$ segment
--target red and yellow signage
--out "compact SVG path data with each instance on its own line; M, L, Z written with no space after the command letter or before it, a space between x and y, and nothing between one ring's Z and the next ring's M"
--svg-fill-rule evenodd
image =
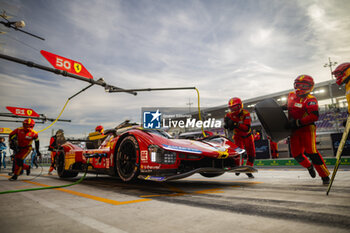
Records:
M61 70L67 71L67 72L81 76L89 79L93 79L93 77L83 65L79 62L60 56L43 50L40 51L40 52L54 68Z
M10 134L12 131L10 128L0 128L0 134Z
M40 117L40 115L33 110L32 109L16 107L6 106L6 107L12 114L20 116L35 117Z

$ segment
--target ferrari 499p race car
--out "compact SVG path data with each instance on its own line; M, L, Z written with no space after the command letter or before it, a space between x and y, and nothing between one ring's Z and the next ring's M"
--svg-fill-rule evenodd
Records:
M206 177L213 177L221 175L226 172L243 173L249 173L258 172L255 168L242 165L242 157L246 152L225 137L216 135L195 140L183 139L173 139L169 134L161 130L145 129L134 126L117 130L111 130L104 135L100 135L101 142L96 145L91 145L97 140L91 140L86 142L86 148L83 148L68 141L62 145L56 156L56 169L59 177L64 178L77 176L79 172L87 171L93 173L106 174L120 177L123 181L127 182L137 178L146 180L163 181L184 178L189 176L195 173L199 173Z

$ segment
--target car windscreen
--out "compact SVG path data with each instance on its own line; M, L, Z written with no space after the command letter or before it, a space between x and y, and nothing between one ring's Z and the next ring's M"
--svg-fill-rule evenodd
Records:
M169 139L173 137L172 136L166 132L161 130L149 129L144 129L142 130L148 133L155 134Z

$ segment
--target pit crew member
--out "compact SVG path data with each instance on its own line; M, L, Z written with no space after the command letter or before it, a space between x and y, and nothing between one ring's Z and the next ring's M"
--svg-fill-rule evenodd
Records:
M5 143L5 139L4 137L0 137L0 168L1 170L1 165L3 162L3 168L6 168L6 151L5 151L7 147Z
M251 119L250 114L247 110L243 109L243 104L240 98L236 97L230 99L228 103L228 107L230 111L225 115L224 122L224 127L227 133L227 137L231 140L233 139L235 144L241 148L246 150L248 159L247 160L246 165L253 166L256 155L255 150L254 139L251 128ZM254 178L253 174L249 173L246 173L249 178ZM240 175L237 172L236 175ZM243 164L243 157L242 162Z
M346 93L345 93L348 104L348 113L350 113L350 81L349 83L350 77L350 63L343 63L339 65L332 73L335 77L336 79L336 83L340 86L343 84L345 84Z
M316 98L310 94L314 86L314 81L312 77L308 75L299 75L294 82L294 87L295 91L289 93L287 102L288 116L290 122L290 126L292 130L292 134L290 137L291 154L299 164L308 169L309 173L312 178L316 178L314 167L321 178L324 185L329 185L329 172L322 157L316 147L316 128L315 123L319 118L318 102ZM311 158L311 163L310 161L307 157Z
M64 131L61 129L59 129L54 136L53 135L50 139L49 151L51 151L51 165L48 172L48 175L52 175L52 171L55 169L56 155L58 150L60 149L61 145L65 143Z
M261 136L259 132L254 129L253 130L253 135L254 141L261 140Z
M24 164L24 160L31 151L32 149L32 145L33 139L35 142L35 149L39 157L41 157L41 154L39 150L39 142L38 133L33 129L35 125L35 121L30 118L23 120L23 127L18 128L11 132L9 135L10 140L14 140L11 143L17 147L14 151L15 153L14 157L15 167L13 176L8 180L13 181L17 180L17 179L20 174L22 170L26 170L26 174L29 175L30 173L30 166Z
M102 135L104 135L104 127L102 125L98 125L95 129L95 132L98 132Z

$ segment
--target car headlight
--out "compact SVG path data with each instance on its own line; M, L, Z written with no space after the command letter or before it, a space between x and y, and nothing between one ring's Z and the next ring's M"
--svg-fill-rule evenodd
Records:
M170 151L165 150L156 145L150 145L148 148L149 153L151 158L151 162L153 162L163 164L174 164L176 161L176 152Z
M246 152L245 150L238 147L235 149L234 149L238 154L242 154Z

